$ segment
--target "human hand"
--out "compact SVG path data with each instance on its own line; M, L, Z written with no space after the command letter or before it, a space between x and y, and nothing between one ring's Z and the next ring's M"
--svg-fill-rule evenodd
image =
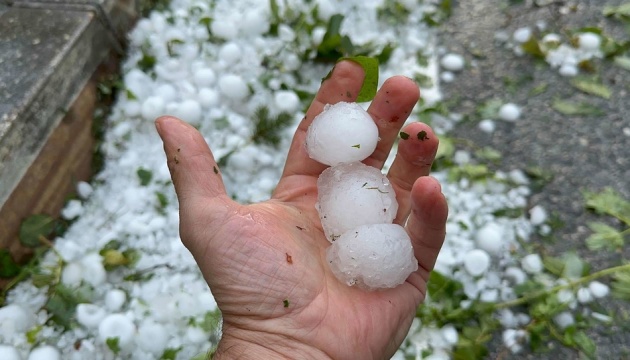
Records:
M315 206L317 199L317 178L326 167L308 157L304 144L307 128L315 116L322 111L325 104L355 100L364 78L362 67L347 60L336 65L330 78L324 82L296 132L281 179L270 201L249 205L239 205L227 196L215 159L203 138L192 126L172 117L161 117L155 123L163 142L180 207L180 234L183 242L192 253L212 291L223 316L223 333L214 358L279 359L383 359L391 357L406 336L418 306L425 299L426 283L444 239L447 205L438 181L428 176L437 148L438 140L429 127L421 123L411 123L402 130L411 136L399 142L397 155L387 175L396 193L399 207L395 222L405 225L410 236L420 268L397 288L371 292L344 284L336 279L326 261L326 249L330 244L324 235ZM418 87L406 77L393 77L384 83L368 110L379 128L380 139L376 151L363 163L381 169L402 126L419 97ZM426 132L425 140L418 140L417 133Z

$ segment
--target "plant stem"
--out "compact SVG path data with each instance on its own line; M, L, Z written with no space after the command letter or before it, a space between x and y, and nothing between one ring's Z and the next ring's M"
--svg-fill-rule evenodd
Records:
M607 276L622 271L630 271L630 264L626 264L624 265L616 266L599 271L570 282L547 289L535 292L517 299L501 303L495 304L495 309L502 309L522 305L527 303L530 301L545 295L555 293L561 290L574 287L581 284L595 280L601 277Z

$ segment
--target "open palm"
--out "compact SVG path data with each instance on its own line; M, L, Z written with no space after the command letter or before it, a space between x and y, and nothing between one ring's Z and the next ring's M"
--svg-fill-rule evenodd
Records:
M180 231L183 242L191 250L223 313L223 334L216 357L258 359L273 358L308 359L314 358L353 359L383 359L391 356L405 337L418 305L423 301L428 277L444 239L447 205L436 180L427 176L437 148L437 139L429 127L420 123L409 124L403 131L411 136L399 143L397 156L388 174L391 183L396 191L399 207L396 222L405 225L411 237L419 267L403 284L393 289L370 292L343 284L334 277L325 259L326 248L330 245L323 233L315 207L317 196L316 179L326 167L308 157L304 145L306 129L325 104L355 100L363 81L363 70L356 64L348 61L337 64L330 78L325 81L295 134L282 177L270 201L244 206L233 202L226 194L219 170L210 150L200 134L192 127L172 117L157 119L157 128L162 138L180 205ZM412 81L403 77L394 77L385 82L368 110L379 128L380 141L376 150L364 163L381 169L401 128L418 99L418 89Z

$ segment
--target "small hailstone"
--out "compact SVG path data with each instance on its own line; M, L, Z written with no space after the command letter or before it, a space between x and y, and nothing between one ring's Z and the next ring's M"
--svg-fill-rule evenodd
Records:
M450 325L446 325L440 329L441 333L442 336L447 343L451 345L455 345L458 341L458 333L454 326L449 324Z
M227 40L235 39L238 35L238 31L237 22L233 21L229 18L218 18L211 22L211 33L215 36Z
M499 297L499 293L498 289L486 289L481 292L479 299L480 301L488 303L494 303L498 301Z
M104 309L97 305L86 303L82 304L78 304L76 308L76 316L78 323L87 328L96 328L101 322L107 314Z
M160 116L164 114L164 110L165 106L164 100L157 96L151 96L146 99L142 104L141 113L144 119L149 121L153 121Z
M526 256L521 260L522 269L531 274L536 274L542 272L543 268L543 264L541 258L538 254L530 254Z
M504 230L502 226L498 224L493 222L489 222L479 229L476 234L475 238L477 247L487 252L492 255L498 255L504 247L503 239L505 235Z
M596 298L601 298L605 297L609 294L610 290L608 286L598 281L594 281L589 284L588 288L593 296Z
M125 348L133 342L136 331L136 327L129 318L122 314L110 314L102 320L98 327L98 335L101 342L105 343L107 339L118 338L118 343L121 348Z
M202 109L200 104L196 101L191 99L187 99L180 103L178 105L174 115L188 122L193 124L197 124L200 122L202 115Z
M74 262L72 262L65 265L62 271L61 281L64 285L71 286L78 286L83 279L83 269L81 265Z
M572 77L576 76L579 72L578 68L576 65L572 64L564 64L560 67L559 72L559 74L566 77Z
M480 121L478 125L480 130L487 133L492 133L496 130L496 125L494 121L490 119L485 119Z
M87 255L82 259L80 260L80 264L83 270L83 279L88 283L94 286L99 286L103 284L106 280L107 274L102 262L102 257L97 253L94 253Z
M216 76L214 70L210 68L200 68L195 72L193 77L194 81L198 86L205 87L212 85L216 80Z
M177 98L177 91L173 85L169 84L162 84L155 89L154 94L154 95L159 97L165 102L175 101Z
M269 21L268 16L266 16L258 9L253 9L246 12L244 16L243 20L241 24L241 29L245 36L254 36L261 35L265 33L269 30Z
M83 206L80 200L78 200L74 199L69 201L68 202L65 206L61 212L62 217L67 220L71 220L77 217L83 213Z
M347 164L341 164L324 170L317 181L318 193L318 201L316 205L324 232L329 241L333 241L347 231L362 225L392 223L397 213L398 205L395 192L386 176L377 169L359 162Z
M35 324L35 319L34 314L23 307L15 304L11 304L0 308L0 324L2 325L11 324L15 332L24 332Z
M241 49L236 43L232 42L228 42L223 45L219 51L219 59L227 63L231 64L237 62L241 57Z
M505 121L512 122L516 121L520 118L521 112L520 108L515 104L511 103L507 103L505 104L504 104L500 107L498 115L500 119Z
M591 313L591 315L593 318L599 321L606 323L611 323L613 319L612 318L612 317L601 313L595 312Z
M463 165L469 163L471 159L471 156L469 152L464 150L457 150L453 155L452 159L455 163L459 165Z
M197 327L189 327L186 329L186 333L185 335L187 339L191 342L196 344L206 342L209 338L209 336L201 328Z
M136 339L136 343L140 349L151 353L155 355L159 355L163 353L169 340L169 335L163 325L147 320L142 323L138 329Z
M216 90L208 88L201 88L198 93L197 98L199 102L203 107L207 108L211 108L219 105L220 101L220 94Z
M92 186L88 183L83 181L79 181L77 184L77 193L82 199L86 199L92 194L93 190Z
M584 304L589 303L593 301L593 297L591 292L590 292L588 288L579 288L577 292L577 298L580 303Z
M504 272L504 276L510 281L514 284L517 285L524 283L527 279L527 276L524 271L517 267L508 267Z
M105 306L111 311L117 311L121 309L124 304L126 300L126 293L119 289L112 289L107 292L105 296Z
M448 83L450 83L454 81L455 80L455 76L453 72L449 71L444 71L440 74L440 78L443 82Z
M122 105L123 107L123 111L126 116L130 118L135 117L137 117L141 115L141 105L139 101L133 100L129 100Z
M4 345L0 344L0 359L7 360L21 360L22 358L17 350L17 349L12 346L8 345Z
M532 34L532 30L528 27L524 27L517 29L513 34L513 39L518 43L524 43L528 41L531 38Z
M513 353L519 353L522 349L522 344L527 341L527 334L525 330L505 329L502 335L502 339L506 347Z
M552 46L556 47L560 45L562 39L561 39L560 35L553 33L549 33L544 36L541 40L542 43L548 46Z
M324 111L317 116L307 130L306 141L306 147L310 157L323 164L332 166L342 163L347 163L364 160L372 154L376 148L379 137L378 128L369 114L356 103L340 102L336 104L325 106Z
M279 91L275 93L274 100L275 104L278 109L283 112L293 113L298 110L300 104L300 100L296 93L292 91L286 91L282 90L284 91Z
M465 64L464 58L458 54L450 53L441 58L440 64L445 70L457 72L463 69Z
M322 41L324 36L326 33L326 29L323 27L317 27L313 29L312 34L312 40L315 45L319 45Z
M561 329L563 330L568 327L574 324L575 322L573 315L569 311L565 311L556 315L553 319L554 323Z
M463 263L464 267L469 274L473 276L479 276L485 273L488 269L491 263L491 259L487 252L479 249L475 249L468 252L465 257Z
M578 35L579 47L584 50L589 51L596 51L600 49L601 43L601 37L595 33L589 32L585 32L587 33L582 33Z
M547 219L547 213L545 209L541 206L540 205L536 205L529 210L530 220L533 226L534 225L540 225L544 223Z
M61 357L59 350L52 346L47 345L41 346L36 348L31 351L27 359L28 360L59 360Z
M575 300L575 296L573 292L571 290L567 289L563 289L559 291L558 292L556 296L559 302L565 304L570 304L574 302Z
M242 78L241 76L232 74L228 74L222 76L219 80L219 88L222 94L223 94L229 98L239 100L245 99L250 93L249 87L248 87L246 82Z
M417 270L418 264L413 252L410 238L402 226L395 224L375 224L360 226L343 234L328 248L326 257L332 271L339 280L351 286L356 285L364 289L373 290L381 288L392 288L404 282L411 273Z

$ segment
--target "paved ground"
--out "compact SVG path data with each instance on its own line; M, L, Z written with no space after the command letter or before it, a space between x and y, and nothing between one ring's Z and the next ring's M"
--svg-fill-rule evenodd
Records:
M599 190L609 186L630 199L630 137L623 133L622 128L630 128L630 72L607 63L599 69L603 82L613 90L613 97L609 100L581 94L570 85L567 79L560 76L545 64L530 57L516 57L511 50L498 45L494 39L495 31L502 30L512 31L523 26L534 26L539 19L546 21L550 30L559 31L596 25L620 40L630 37L623 23L601 16L604 5L618 5L625 2L621 0L556 1L546 6L527 5L528 1L508 6L509 1L483 0L461 0L454 3L454 13L445 26L440 41L447 49L464 55L469 63L474 60L478 66L468 68L460 74L454 83L442 85L446 98L459 98L457 109L463 113L473 113L476 106L494 97L513 102L523 106L524 116L515 124L498 122L497 131L490 135L478 130L476 121L461 123L454 132L455 136L473 140L476 144L494 147L504 155L501 168L508 169L536 165L553 172L554 179L532 198L532 204L540 204L559 215L565 226L557 233L557 242L547 248L552 255L573 249L591 262L594 270L619 264L622 258L630 259L630 248L626 248L623 254L593 254L584 247L584 240L590 233L585 223L597 217L585 211L581 189ZM611 329L601 329L589 333L598 345L598 359L630 359L630 329L616 326ZM587 100L607 112L602 116L576 117L561 115L549 106L555 97ZM491 358L579 359L577 352L556 349L548 353L506 357L499 341L495 341ZM611 300L605 305L617 311L618 318L623 320L630 311L630 305ZM534 79L526 81L513 92L506 87L504 78L518 79L530 74ZM576 3L576 11L566 15L559 14L561 4ZM548 84L547 92L534 97L528 93L543 82Z

